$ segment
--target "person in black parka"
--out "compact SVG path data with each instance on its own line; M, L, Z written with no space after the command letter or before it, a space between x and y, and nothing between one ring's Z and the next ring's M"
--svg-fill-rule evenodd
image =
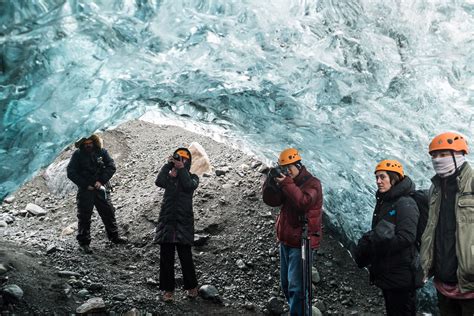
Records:
M360 267L369 266L371 283L382 289L387 315L416 315L416 294L414 262L418 254L415 243L419 216L419 211L415 200L410 196L415 190L415 185L409 177L404 175L402 166L397 160L384 160L377 165L375 173L378 190L376 194L377 199L372 221L372 230L364 234L359 241L354 254L355 260Z
M115 215L115 209L111 202L109 181L117 170L114 161L106 149L102 148L102 141L98 135L94 134L89 137L81 139L74 144L77 149L73 154L67 167L67 177L78 186L78 191L76 199L77 205L78 229L77 239L81 250L88 254L92 252L89 246L91 239L90 234L91 218L94 206L95 206L103 222L108 238L114 243L120 244L128 242L127 240L119 236Z
M155 242L160 243L160 290L164 291L163 298L164 301L172 301L175 288L174 270L175 250L177 250L181 265L183 274L183 284L188 296L192 298L198 296L197 282L191 249L194 242L193 194L199 183L199 179L197 175L189 173L192 161L191 152L186 148L178 148L168 160L168 161L161 169L155 182L157 186L165 189L158 222L156 229Z

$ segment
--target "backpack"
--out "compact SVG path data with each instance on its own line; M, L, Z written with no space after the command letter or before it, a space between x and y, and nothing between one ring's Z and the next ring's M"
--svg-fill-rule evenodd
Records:
M428 190L416 190L409 194L415 201L417 205L419 212L419 218L416 235L415 245L418 251L420 250L421 242L421 238L426 227L428 218L429 206L429 197Z

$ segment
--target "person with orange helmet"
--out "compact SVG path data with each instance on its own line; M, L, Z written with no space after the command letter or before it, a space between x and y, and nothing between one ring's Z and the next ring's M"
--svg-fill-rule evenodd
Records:
M437 290L438 304L441 315L474 315L474 173L465 156L469 153L466 137L456 132L445 132L434 137L429 146L429 152L436 175L432 179L432 184L430 190L428 220L426 228L422 236L420 253L422 266L426 279L434 276L434 284Z
M412 266L414 259L417 254L416 241L417 228L419 217L419 211L416 201L411 197L415 191L415 185L411 179L405 175L402 164L396 160L383 160L375 167L375 176L377 187L375 208L372 220L372 230L362 236L354 252L354 259L360 268L368 266L370 273L370 282L382 290L384 298L387 315L416 315L416 287L415 272Z
M160 244L160 290L163 290L162 300L166 302L171 302L174 300L175 282L175 252L177 251L181 265L183 278L183 287L186 291L189 298L194 298L198 296L198 284L191 249L194 239L193 195L199 184L199 177L190 172L192 161L191 152L186 148L182 147L175 150L172 156L168 157L168 161L161 169L156 179L155 184L159 187L164 189L164 193L160 211L159 218L155 231L155 237L154 242Z
M305 222L307 226L310 248L314 250L319 248L322 233L321 228L323 195L320 180L310 174L301 161L301 157L297 149L289 148L282 151L279 156L277 168L271 169L263 185L263 201L268 205L274 207L282 206L276 222L277 237L280 243L280 270L281 286L289 305L291 315L303 315L303 300L304 302L301 244L301 239Z

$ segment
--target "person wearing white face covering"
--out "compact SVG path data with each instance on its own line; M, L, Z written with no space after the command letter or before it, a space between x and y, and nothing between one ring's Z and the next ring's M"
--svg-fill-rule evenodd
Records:
M428 222L422 237L420 254L422 267L426 278L434 277L434 284L437 290L438 304L441 315L474 315L474 172L465 157L468 153L468 146L465 137L458 133L452 132L446 132L434 137L429 146L429 151L436 174L432 179L432 185L430 189Z

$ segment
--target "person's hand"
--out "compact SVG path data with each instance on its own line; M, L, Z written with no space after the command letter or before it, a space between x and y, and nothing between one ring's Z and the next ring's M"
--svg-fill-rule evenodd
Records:
M174 160L174 166L176 169L180 169L184 168L184 163L180 160Z
M94 188L98 190L103 185L98 181L96 181L94 185Z
M172 156L168 156L167 161L169 162L167 163L172 163L173 165L174 161L174 158Z
M277 183L279 184L287 177L283 174L281 172L279 176L274 178Z
M94 187L89 185L87 188L87 190L91 191L94 190Z

